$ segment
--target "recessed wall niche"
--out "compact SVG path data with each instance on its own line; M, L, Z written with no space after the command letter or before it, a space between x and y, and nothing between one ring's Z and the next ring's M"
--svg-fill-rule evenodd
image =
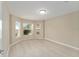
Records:
M36 24L36 28L34 29L39 30L41 29L41 24Z
M41 26L42 25L38 23L38 25L37 23L35 28L36 30L36 35L40 35Z

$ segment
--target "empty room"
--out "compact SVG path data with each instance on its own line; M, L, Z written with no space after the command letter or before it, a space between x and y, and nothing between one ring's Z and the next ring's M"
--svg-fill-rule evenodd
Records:
M79 57L79 1L0 1L0 56L3 57Z

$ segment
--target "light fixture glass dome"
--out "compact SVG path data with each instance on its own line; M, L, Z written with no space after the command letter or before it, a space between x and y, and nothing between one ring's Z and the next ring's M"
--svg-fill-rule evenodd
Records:
M43 15L47 14L47 10L45 9L40 9L40 14Z

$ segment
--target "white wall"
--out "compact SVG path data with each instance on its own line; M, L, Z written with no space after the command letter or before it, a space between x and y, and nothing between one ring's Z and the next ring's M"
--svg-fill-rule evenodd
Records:
M3 28L3 34L2 32L3 38L3 46L4 52L4 56L7 56L8 54L8 52L9 48L8 50L9 46L10 36L10 15L9 11L5 2L3 2L2 7L3 8L2 13L3 23L2 27L3 26L2 30Z
M74 47L78 47L79 49L79 11L78 11L76 12L75 12L65 15L54 18L51 19L46 21L45 24L45 37L52 40L62 43L69 44L67 45L72 45Z
M2 2L0 0L0 19L2 19Z

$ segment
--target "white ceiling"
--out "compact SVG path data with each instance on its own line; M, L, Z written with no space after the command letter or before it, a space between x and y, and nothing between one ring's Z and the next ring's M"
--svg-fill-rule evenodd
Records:
M16 16L21 17L25 19L34 20L42 20L52 18L54 17L63 15L74 11L78 11L79 9L79 2L68 2L60 1L62 2L58 1L29 1L31 2L27 1L14 1L16 2L13 1L11 2L7 2L9 8L11 13ZM43 16L44 15L40 15L38 11L43 8L44 8L48 10L48 14Z

